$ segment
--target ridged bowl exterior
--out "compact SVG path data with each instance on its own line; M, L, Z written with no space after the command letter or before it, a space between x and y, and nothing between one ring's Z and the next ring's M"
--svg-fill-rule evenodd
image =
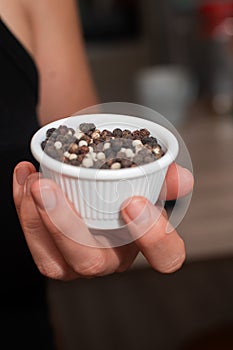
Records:
M120 215L120 208L123 202L132 196L137 195L143 196L147 198L153 203L157 202L167 169L167 168L152 174L146 175L142 172L141 176L136 178L128 179L102 180L86 179L64 176L63 174L54 172L47 168L42 166L42 170L44 177L52 179L59 185L85 221L90 228L101 229L114 229L125 225Z

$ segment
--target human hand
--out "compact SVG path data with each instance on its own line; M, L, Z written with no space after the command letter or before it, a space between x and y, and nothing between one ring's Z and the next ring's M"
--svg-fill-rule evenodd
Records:
M131 243L119 247L109 248L100 248L81 244L67 237L65 233L69 231L76 232L81 231L91 243L94 239L84 222L68 199L64 199L64 195L59 186L49 179L40 178L40 174L30 162L21 162L14 168L13 183L13 195L16 208L25 237L35 263L42 274L50 278L66 281L81 277L88 278L126 271L133 263L140 250L153 268L163 273L172 273L181 267L185 259L185 248L183 240L173 228L168 235L167 230L168 221L165 210L161 211L145 198L138 196L131 198L122 207L121 214L132 235L144 232L140 237ZM166 199L175 199L186 195L193 189L193 176L189 171L173 163L168 170L166 178ZM162 191L160 196L164 195L165 191Z

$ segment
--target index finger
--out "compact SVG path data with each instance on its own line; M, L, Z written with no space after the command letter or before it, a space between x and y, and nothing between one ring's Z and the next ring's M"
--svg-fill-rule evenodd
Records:
M194 184L194 179L193 175L190 170L181 166L174 162L168 168L164 183L160 194L160 199L165 200L174 200L178 198L182 197L186 195L192 191Z

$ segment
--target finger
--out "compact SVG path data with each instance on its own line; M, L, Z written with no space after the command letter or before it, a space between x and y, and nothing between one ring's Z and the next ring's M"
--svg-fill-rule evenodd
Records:
M121 263L121 258L115 249L107 248L98 248L98 244L93 235L92 236L86 225L78 213L74 210L73 205L69 202L60 188L53 181L46 179L40 179L40 181L35 182L32 187L31 192L41 217L55 244L70 267L78 274L84 277L101 276L115 272L119 267Z
M21 223L28 246L34 260L40 272L47 277L55 279L66 280L70 280L78 277L77 275L68 265L57 248L49 234L40 217L31 195L31 186L39 179L39 173L34 173L27 177L20 207L20 213Z
M182 167L176 163L172 163L169 167L167 172L163 186L160 195L160 199L165 200L173 200L182 197L186 195L192 191L194 185L194 181L193 174L187 169Z
M19 215L21 203L24 191L24 185L28 176L36 171L35 167L29 162L24 161L19 163L18 163L14 169L13 178L13 194L14 202L18 213Z
M122 210L122 215L132 235L139 237L135 242L151 266L156 270L165 273L170 273L175 271L181 267L185 259L185 249L183 241L174 229L168 234L167 231L168 222L166 216L163 215L162 209L155 206L145 198L138 196L139 197L134 197L125 204Z

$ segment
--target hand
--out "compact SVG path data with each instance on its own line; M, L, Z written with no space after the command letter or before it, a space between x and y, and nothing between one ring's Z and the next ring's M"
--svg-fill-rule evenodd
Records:
M168 222L165 210L161 214L157 207L143 197L134 197L124 204L121 213L132 235L143 232L144 234L133 242L126 245L114 248L96 248L74 242L63 233L71 229L75 231L82 231L91 241L93 238L84 222L67 199L65 201L63 191L52 180L43 178L39 179L40 175L30 162L21 162L14 168L13 183L13 195L16 208L25 237L35 263L42 274L50 278L66 281L82 277L88 278L107 275L116 272L123 272L131 266L140 250L153 268L163 273L172 273L181 267L185 259L185 249L183 240L173 228L171 233L166 233ZM187 170L174 163L169 167L166 177L166 199L173 199L184 196L192 190L194 181L191 173ZM55 226L51 218L55 219Z

